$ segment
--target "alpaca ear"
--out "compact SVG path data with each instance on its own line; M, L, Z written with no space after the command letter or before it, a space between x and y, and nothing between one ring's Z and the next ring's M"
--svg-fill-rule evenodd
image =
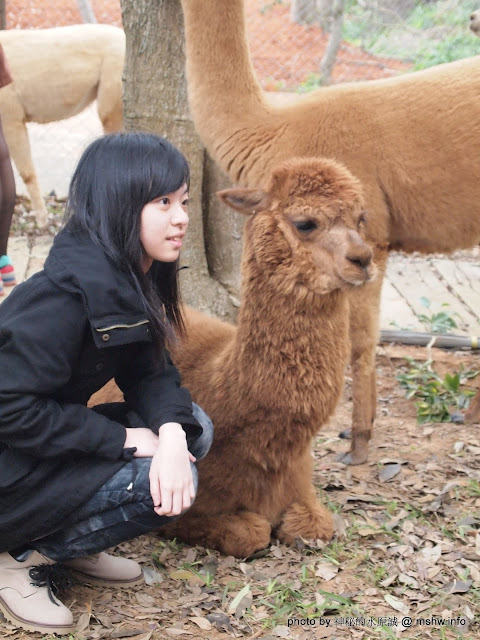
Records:
M215 194L228 206L246 215L250 215L268 209L271 204L271 196L266 192L260 189L233 188L222 190Z

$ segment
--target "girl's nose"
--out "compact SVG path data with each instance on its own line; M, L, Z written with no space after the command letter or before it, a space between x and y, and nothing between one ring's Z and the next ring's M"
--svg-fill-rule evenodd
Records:
M182 206L179 204L175 206L171 221L173 225L177 226L178 225L185 226L189 223L189 218L188 214Z

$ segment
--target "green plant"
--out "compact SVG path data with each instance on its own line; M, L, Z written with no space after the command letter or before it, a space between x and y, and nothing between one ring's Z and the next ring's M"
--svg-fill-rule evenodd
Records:
M429 422L451 422L450 411L454 408L462 411L467 408L469 400L475 393L472 389L461 389L462 384L478 375L479 371L462 369L452 375L447 373L443 379L433 370L431 360L421 363L416 362L408 357L409 368L407 372L399 374L396 379L405 390L407 398L417 398L417 423L422 424Z
M426 325L430 332L435 333L446 333L452 329L457 328L457 324L453 316L458 314L447 310L429 314L419 314L418 317L421 322ZM420 300L422 304L425 308L430 309L431 304L429 299L423 296ZM449 303L443 303L441 307L448 307Z
M305 602L303 594L299 590L288 584L282 584L277 581L277 578L269 581L265 589L265 597L260 598L259 602L272 611L272 623L276 623L279 619L283 619L295 615L299 616L306 615L311 616L318 606L313 602Z

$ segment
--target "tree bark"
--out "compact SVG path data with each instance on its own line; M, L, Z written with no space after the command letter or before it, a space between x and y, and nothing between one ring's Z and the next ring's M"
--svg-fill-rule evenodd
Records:
M91 4L90 0L77 0L77 5L82 19L84 23L97 23L96 17Z
M190 222L186 245L182 251L182 264L189 267L181 270L181 285L184 302L215 315L231 318L235 315L235 301L224 286L210 276L205 248L203 205L210 202L209 195L202 195L202 187L207 188L212 180L212 171L204 178L204 166L206 153L199 139L188 111L185 75L183 16L179 0L121 0L122 19L126 37L126 62L123 75L124 122L126 130L140 130L153 132L167 138L183 152L189 162L191 171L190 204Z
M290 18L292 22L299 24L311 24L317 21L317 0L292 0L290 11Z
M320 69L322 80L322 84L326 85L331 83L332 72L340 45L342 40L344 8L345 0L335 0L331 12L333 23L328 43L323 57L321 62Z
M0 0L0 30L2 30L6 29L6 0Z

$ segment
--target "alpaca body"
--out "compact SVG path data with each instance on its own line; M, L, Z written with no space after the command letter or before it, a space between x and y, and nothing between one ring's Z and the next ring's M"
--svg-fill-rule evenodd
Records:
M123 30L109 25L83 24L47 29L5 30L0 32L0 42L4 49L7 62L12 72L13 82L0 91L0 112L5 137L12 158L28 190L40 227L47 221L47 210L43 199L32 159L26 122L48 123L71 117L79 113L96 99L98 114L105 132L117 131L123 127L122 102L122 73L125 51L125 36Z
M377 340L380 290L389 249L428 252L447 252L476 245L480 240L480 168L476 133L480 127L480 57L457 61L399 77L322 88L304 97L272 100L262 91L254 73L247 46L243 0L182 0L185 23L189 101L197 130L212 156L235 182L249 186L261 183L276 164L294 155L328 156L342 162L362 181L369 221L368 238L375 246L375 259L381 276L360 293L350 294L353 390L352 450L342 458L346 463L360 463L366 460L376 403L374 355Z

